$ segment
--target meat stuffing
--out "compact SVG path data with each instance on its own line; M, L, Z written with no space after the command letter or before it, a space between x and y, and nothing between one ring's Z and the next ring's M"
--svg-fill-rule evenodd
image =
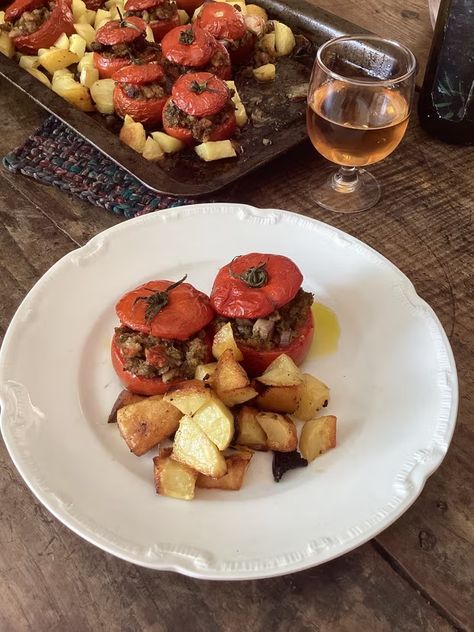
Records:
M49 18L54 7L54 2L48 2L45 6L37 8L31 11L26 11L12 24L9 32L12 39L23 35L28 35L37 31L48 18Z
M126 15L139 17L148 23L155 21L169 21L177 13L177 6L175 0L166 0L163 3L148 10L140 10L128 11Z
M170 127L181 127L190 130L196 140L203 142L207 142L212 134L213 130L218 126L222 124L229 114L236 109L231 100L219 113L209 117L197 117L187 114L178 108L174 103L170 103L163 112L163 116Z

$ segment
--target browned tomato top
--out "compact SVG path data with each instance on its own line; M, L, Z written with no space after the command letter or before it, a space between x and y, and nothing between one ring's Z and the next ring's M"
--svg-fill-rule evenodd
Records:
M244 16L233 5L220 2L216 2L204 5L196 20L196 24L205 30L217 39L226 39L234 41L244 37L246 30L246 26Z
M117 20L109 21L96 31L96 41L101 44L112 46L119 44L126 44L132 42L144 34L146 30L146 24L142 19L135 16L131 16L121 20Z
M175 104L184 112L191 115L200 117L213 115L221 111L228 101L230 97L230 93L225 83L213 74L205 72L191 73L183 75L177 80L172 89L172 97Z
M196 25L183 25L175 28L169 31L163 38L161 42L163 55L170 61L177 64L185 66L197 67L204 66L212 56L216 45L215 39L208 33Z

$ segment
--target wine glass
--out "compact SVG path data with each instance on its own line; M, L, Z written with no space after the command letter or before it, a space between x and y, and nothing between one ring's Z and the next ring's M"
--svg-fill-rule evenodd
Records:
M319 48L314 65L308 92L307 124L309 137L317 151L330 161L339 165L339 169L323 169L319 182L311 190L312 197L320 206L333 211L347 213L359 212L370 208L380 200L380 187L373 175L361 168L382 160L397 148L407 128L414 88L416 61L410 50L397 42L370 35L339 36L327 42Z

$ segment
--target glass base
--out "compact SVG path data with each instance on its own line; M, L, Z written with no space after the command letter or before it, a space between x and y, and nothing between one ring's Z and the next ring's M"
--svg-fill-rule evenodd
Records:
M367 210L372 207L379 201L381 194L381 188L374 176L365 170L344 167L337 169L327 166L320 174L315 186L310 191L311 198L320 206L328 210L341 213L357 213Z

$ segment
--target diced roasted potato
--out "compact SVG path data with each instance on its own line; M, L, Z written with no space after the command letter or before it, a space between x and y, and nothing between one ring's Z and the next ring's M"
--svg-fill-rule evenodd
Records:
M207 162L228 158L232 158L237 156L236 152L230 140L224 140L220 141L210 141L197 145L194 149L198 156L203 160Z
M189 15L188 14L185 10L179 9L178 10L179 17L180 23L180 25L183 25L189 23L190 19Z
M97 30L106 22L111 20L112 18L111 14L109 10L99 9L96 12L96 14L94 24L94 28Z
M243 406L239 411L236 418L236 431L233 442L237 445L245 446L254 450L263 451L267 451L267 437L263 429L257 421L258 410L250 406Z
M292 385L290 386L265 386L254 402L256 406L262 410L283 413L294 413L299 405L301 385Z
M328 387L322 382L310 374L305 373L303 376L303 382L300 388L300 397L299 402L294 414L297 418L304 421L308 421L312 419L317 411L318 411L329 401L330 391Z
M0 31L0 53L10 58L14 57L15 51L13 40L9 36L6 31Z
M90 47L96 36L96 32L93 26L87 23L75 23L74 26L76 33L86 40L88 48Z
M121 434L130 449L135 455L140 456L154 447L177 430L182 413L176 408L161 398L153 397L129 405L119 409L117 413L117 422Z
M145 36L146 41L147 41L151 43L155 43L155 40L153 32L150 26L148 24L146 27L146 38Z
M96 11L90 9L86 9L85 13L80 16L77 20L73 20L77 23L82 24L87 24L92 26L95 22L96 15Z
M56 48L64 50L68 50L69 48L69 37L64 33L62 33L56 41L53 46Z
M275 36L275 45L277 53L280 56L289 55L293 50L296 44L295 38L293 33L290 28L286 25L278 21L273 21Z
M0 24L4 24L5 22L5 11L1 10L3 11L0 11Z
M211 393L210 389L205 388L210 398L195 412L193 419L213 443L222 451L229 446L234 434L234 419L232 413L221 400Z
M235 341L231 324L230 322L225 324L222 328L217 331L214 337L212 347L212 354L217 360L224 352L229 349L233 352L234 359L239 362L243 359L243 355Z
M256 378L258 381L268 386L289 386L302 384L303 380L302 373L291 358L285 354L281 354L270 364L262 375Z
M77 68L77 70L80 74L84 68L87 67L91 67L95 69L94 63L93 60L93 53L91 52L87 52L83 56L78 63Z
M103 114L114 114L114 109L113 94L115 83L111 78L107 79L100 79L93 83L90 89L91 96L95 104L98 111ZM136 123L130 118L132 126L130 131L125 133L125 138L129 138L133 143L134 134L136 135L137 143L137 147L136 151L142 152L144 148L146 140L145 132L141 123ZM120 139L127 144L129 143L120 136Z
M41 71L37 68L26 68L26 71L42 83L47 87L51 89L52 87L51 83L49 79L46 74Z
M276 39L275 32L271 32L264 35L261 40L259 46L261 47L271 55L276 55Z
M172 404L184 414L194 415L200 408L211 400L212 394L208 385L201 381L197 380L188 380L178 384L170 389L164 396L164 400Z
M265 9L255 4L247 4L246 7L246 14L249 15L254 15L263 18L266 22L268 19L268 15Z
M217 391L218 395L221 399L228 407L232 407L249 401L254 399L258 394L256 390L251 386L223 391Z
M195 371L195 379L206 381L210 382L213 375L215 371L217 366L217 362L205 364L198 365Z
M146 140L146 135L145 130L142 124L134 122L128 115L125 118L124 123L121 129L119 137L122 142L141 154L145 146ZM114 81L105 79L104 81Z
M19 66L27 70L34 68L37 68L39 65L39 57L37 56L23 55L22 54L19 60Z
M241 489L244 477L253 455L248 451L239 451L234 454L225 458L227 469L227 473L222 477L217 479L201 474L197 476L196 486L200 488L213 489L218 489L230 491L237 491Z
M72 74L62 68L53 73L52 90L58 94L76 108L85 112L90 112L95 110L94 105L92 102L88 88L75 80ZM69 51L58 51L64 53L69 53Z
M273 451L286 452L291 452L296 450L298 441L296 427L293 421L288 417L277 413L269 412L259 412L256 417L258 422L261 426L267 436L267 447Z
M229 81L226 81L226 83L229 88L234 91L232 99L235 107L235 114L238 127L242 127L247 123L248 119L245 107L241 99L237 89L234 81Z
M86 87L91 88L94 83L99 80L99 74L97 69L91 66L85 66L80 73L80 83Z
M219 392L228 391L246 387L250 385L250 381L248 376L243 367L236 361L232 348L226 348L221 354L217 363L216 369L213 376L213 387Z
M118 410L124 407L136 402L141 401L146 398L144 396L132 393L124 388L119 394L115 401L111 411L108 418L108 423L115 423L117 420L117 416Z
M151 136L148 136L145 143L142 154L146 160L155 161L162 160L165 155L159 143L154 140Z
M162 149L166 153L175 153L181 151L186 146L183 142L163 132L157 131L159 132L152 132L151 134L155 141L158 142Z
M87 44L86 40L81 36L76 33L70 36L69 41L69 50L74 53L78 55L79 59L80 59L84 56Z
M160 450L160 455L153 458L154 466L154 475L156 492L161 495L184 500L190 500L194 498L195 487L198 473L187 465L174 460L170 456L173 449L170 448Z
M72 9L73 17L73 22L77 22L82 15L86 12L87 8L85 2L82 0L72 0L71 9Z
M190 416L186 415L181 418L178 430L175 435L173 447L172 458L191 467L201 473L214 478L218 478L225 475L227 471L227 467L224 456L195 421Z
M336 447L336 428L337 418L334 416L323 416L304 423L299 442L299 448L302 456L309 461L313 461L316 457L332 448Z
M76 54L68 50L58 49L50 49L39 57L39 64L45 68L50 74L54 74L55 71L66 68L71 65L79 62L80 57Z
M274 80L276 76L276 67L273 63L269 63L253 69L253 74L256 80L262 82L269 82Z

